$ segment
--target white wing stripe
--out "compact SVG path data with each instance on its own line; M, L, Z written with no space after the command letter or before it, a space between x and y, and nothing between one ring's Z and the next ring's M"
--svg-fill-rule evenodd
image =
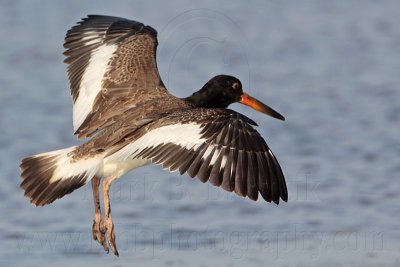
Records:
M103 45L92 51L90 56L89 63L84 72L80 85L79 91L79 95L74 104L73 109L73 120L74 130L76 131L83 122L92 109L94 100L100 91L102 86L102 81L104 76L108 69L107 68L110 61L114 53L117 49L117 45ZM88 43L94 42L95 40L88 41Z
M167 143L171 143L177 145L181 147L189 150L191 149L195 150L202 144L207 140L201 137L201 133L202 129L201 125L197 124L174 124L154 129L144 135L132 143L126 146L117 152L109 156L104 160L109 161L114 161L125 160L129 158L133 158L144 149L148 147L156 147Z

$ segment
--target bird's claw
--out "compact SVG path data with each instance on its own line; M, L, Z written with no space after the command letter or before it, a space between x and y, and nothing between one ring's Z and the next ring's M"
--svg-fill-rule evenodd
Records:
M94 220L93 222L92 229L93 239L98 241L103 247L106 252L109 253L109 249L106 243L106 227L103 221L101 219L98 221Z
M115 239L114 225L112 221L113 220L107 220L105 225L106 231L107 240L110 247L114 254L114 255L119 256L119 254L116 246Z

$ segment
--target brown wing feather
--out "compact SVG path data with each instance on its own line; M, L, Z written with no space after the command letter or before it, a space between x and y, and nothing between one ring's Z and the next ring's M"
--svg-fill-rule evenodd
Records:
M91 111L76 132L79 138L88 137L109 123L115 121L113 118L133 107L139 106L144 102L151 99L171 97L164 85L158 72L156 60L157 38L157 32L151 27L138 22L117 17L90 15L68 31L65 40L65 61L68 65L68 76L70 80L71 92L74 102L79 96L81 83L84 72L90 61L91 56L103 45L118 45L107 65L107 70L102 78L102 86L93 103Z

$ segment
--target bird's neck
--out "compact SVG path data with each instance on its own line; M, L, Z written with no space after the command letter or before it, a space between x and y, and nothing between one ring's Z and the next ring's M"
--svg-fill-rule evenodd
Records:
M201 107L205 108L210 107L209 99L209 95L204 92L203 90L199 90L191 95L191 96L184 98L184 99L192 104L197 107Z

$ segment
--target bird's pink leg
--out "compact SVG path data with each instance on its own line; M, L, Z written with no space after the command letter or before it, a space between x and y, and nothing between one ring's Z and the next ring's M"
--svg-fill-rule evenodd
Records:
M108 254L109 250L109 249L105 241L105 227L104 223L102 219L100 205L99 191L100 179L97 177L93 177L91 181L93 194L95 211L94 219L93 223L92 228L93 239L98 241L103 247Z
M111 186L112 182L118 178L118 176L111 176L106 179L103 179L102 182L103 197L104 203L105 219L105 223L107 240L109 244L110 247L116 256L119 256L119 254L116 247L115 241L114 224L113 224L111 211L109 195L109 190Z

